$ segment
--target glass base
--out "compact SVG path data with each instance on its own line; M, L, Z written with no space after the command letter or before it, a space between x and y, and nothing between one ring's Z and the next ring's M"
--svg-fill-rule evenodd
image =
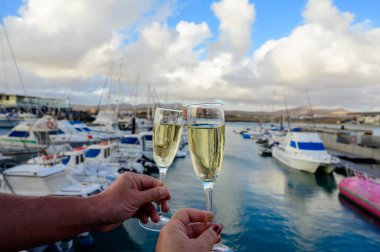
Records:
M233 252L233 250L227 246L223 244L219 243L217 244L215 244L212 249L212 252Z
M139 222L140 226L150 231L153 231L158 232L169 222L169 218L165 217L161 215L160 217L160 221L156 223L154 222L150 219L149 220L147 224L142 223L141 221Z

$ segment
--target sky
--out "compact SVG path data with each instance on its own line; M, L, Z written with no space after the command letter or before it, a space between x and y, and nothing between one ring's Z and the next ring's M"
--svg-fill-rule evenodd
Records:
M349 0L221 0L217 1L203 0L20 0L2 1L0 5L2 24L0 31L1 52L0 61L0 92L56 97L69 100L72 104L97 105L101 100L103 104L110 102L144 103L148 101L165 102L180 102L184 105L201 102L224 102L226 110L271 110L274 102L276 110L284 108L285 99L289 107L308 106L308 94L313 107L330 108L342 108L355 111L380 111L380 17L377 12L380 8L380 0L347 1Z

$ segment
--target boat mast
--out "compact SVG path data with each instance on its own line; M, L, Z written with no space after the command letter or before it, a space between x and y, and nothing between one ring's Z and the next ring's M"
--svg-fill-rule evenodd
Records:
M110 77L112 74L113 66L113 62L111 62L110 68L108 72L107 76L103 85L102 91L101 94L96 110L96 115L99 112L102 100L104 93L104 91L108 83L108 81Z
M314 117L314 113L312 108L311 101L309 94L308 89L306 89L307 97L309 105L309 108L311 115L314 128L316 128L315 118Z
M290 129L290 119L288 107L287 100L287 96L285 88L284 89L284 100L287 117L288 127L289 131Z
M27 94L24 82L16 59L12 45L9 38L7 30L3 21L3 17L1 11L0 12L0 22L2 26L7 43L12 57L13 62L15 66L16 71L23 93L26 99ZM27 110L29 113L30 107L30 100L28 97L27 102Z
M136 80L136 84L135 97L134 112L134 116L138 115L137 114L137 100L138 92L139 84L139 80L140 72L138 72Z
M119 75L117 88L116 105L116 113L119 114L119 110L120 94L120 88L121 82L122 68L123 58L121 58L120 63L120 70Z

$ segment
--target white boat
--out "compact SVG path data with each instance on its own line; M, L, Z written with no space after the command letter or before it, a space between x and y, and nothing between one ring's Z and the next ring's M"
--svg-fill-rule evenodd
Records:
M317 133L301 132L288 132L283 142L276 146L273 146L272 151L272 155L280 162L287 166L295 169L312 173L315 173L320 166L326 173L330 173L335 169L335 165L339 163L339 159L329 154L326 150L321 139Z
M93 122L89 125L91 129L97 132L100 132L107 133L109 138L113 139L119 138L125 133L119 129L118 122L117 123L118 117L118 113L113 111L100 111L97 116L95 121Z
M36 115L29 113L0 113L0 128L12 128L20 124L20 123L24 123L28 122L31 123L37 119Z
M57 122L57 129L50 130L49 132L49 136L52 143L53 144L57 145L58 144L68 143L69 144L73 147L80 147L84 145L89 145L95 143L95 139L93 138L91 134L81 131L76 130L74 126L67 121L65 120L61 120Z
M106 170L113 173L125 171L131 171L139 173L144 173L144 167L141 163L137 162L137 158L129 156L128 154L118 151L118 144L110 142L105 142L103 143L91 145L86 148L85 155L86 162L88 165L88 169L94 171L107 169Z
M0 191L4 193L11 193L19 195L42 196L50 195L69 196L81 196L83 197L95 194L101 191L101 187L99 184L89 183L80 183L72 177L63 164L59 164L49 167L42 167L37 164L23 164L9 169L3 172L2 178L0 178Z
M88 182L97 183L101 184L103 188L107 187L114 181L115 181L119 174L113 170L106 166L102 166L101 163L95 166L91 163L87 162L85 155L86 147L80 148L75 148L71 151L64 152L61 161L69 170L72 175L80 182Z
M153 133L151 132L142 132L138 134L127 134L123 136L120 140L119 147L120 151L126 152L130 155L139 156L143 155L144 156L151 160L155 159L154 158L153 153ZM179 148L176 154L176 158L182 158L186 157L186 151L184 151Z
M95 143L96 142L106 141L110 139L109 134L102 132L95 131L93 130L87 125L86 124L79 121L69 121L69 122L74 128L77 132L82 132L87 134L89 138L94 139Z
M51 130L56 129L56 121L52 117L48 116L38 120L34 123L24 123L20 124L15 127L6 135L0 136L0 152L4 154L14 155L17 154L33 154L38 152L47 148L51 143L48 133Z

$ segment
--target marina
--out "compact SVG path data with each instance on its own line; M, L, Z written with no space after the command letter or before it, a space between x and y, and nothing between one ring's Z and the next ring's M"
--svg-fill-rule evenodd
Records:
M254 0L192 0L92 1L78 0L73 3L60 0L5 0L0 15L0 213L0 251L41 252L101 252L105 251L158 252L178 251L215 252L286 251L325 252L380 252L380 108L378 96L380 89L380 17L376 10L380 9L380 1L306 0L302 1Z
M363 176L378 178L380 172L375 159L350 152L342 152L328 148L335 144L327 139L324 131L306 127L296 128L290 131L269 124L247 123L226 123L226 145L222 171L215 187L214 209L216 214L216 221L224 224L223 242L237 251L248 251L252 248L264 249L269 247L276 250L291 251L326 251L329 245L342 251L351 248L357 242L366 246L366 251L374 251L380 244L379 240L374 238L380 234L380 221L375 209L373 214L338 185L346 185L345 176ZM9 160L5 156L3 160L14 165L18 162L23 165L3 170L2 192L30 195L66 195L76 193L82 195L90 195L105 189L117 178L119 172L130 171L158 176L158 170L153 161L152 133L144 126L142 132L133 134L119 130L109 130L115 127L101 129L78 121L55 121L53 117L46 116L28 123L21 123L12 130L2 129L3 136L16 137L17 141L21 141L22 145L12 145L15 151L27 151L28 163L18 157ZM204 209L204 197L201 184L194 175L186 139L182 138L181 147L165 181L172 192L171 214L184 207ZM72 244L75 251L83 251L79 239L95 237L92 245L85 250L96 251L112 243L115 251L153 251L158 236L142 229L136 220L128 220L116 230L107 235L95 234L83 234L74 239ZM116 122L116 116L107 121L102 113L103 125L112 125L109 121ZM77 139L83 139L82 146L78 148L78 141L72 141L68 134ZM31 142L41 145L33 147L28 146ZM22 143L27 139L34 136L38 138ZM373 192L379 191L373 185ZM329 137L334 138L329 131ZM325 149L325 139L328 143ZM263 149L268 151L265 155Z
M270 249L276 251L362 251L378 251L380 244L380 220L345 197L340 196L338 185L345 177L334 172L330 174L319 172L312 174L296 170L283 165L273 158L260 156L259 149L255 141L248 141L232 131L239 126L254 127L256 123L226 123L226 147L223 167L214 190L214 206L216 214L216 221L224 224L223 236L223 243L231 247L236 251L262 251ZM194 174L192 164L189 158L175 160L168 172L165 181L172 192L169 216L183 207L189 207L204 209L204 193L200 183ZM83 250L77 247L77 251L102 251L106 248L112 248L112 251L154 251L158 235L140 228L137 220L129 220L117 229L107 234L92 233L97 243L95 247L89 250Z

